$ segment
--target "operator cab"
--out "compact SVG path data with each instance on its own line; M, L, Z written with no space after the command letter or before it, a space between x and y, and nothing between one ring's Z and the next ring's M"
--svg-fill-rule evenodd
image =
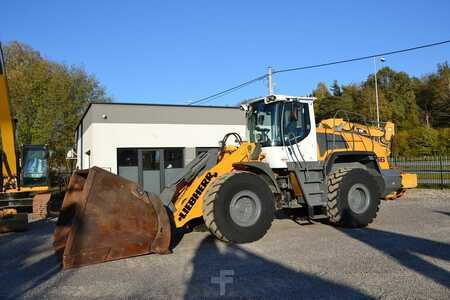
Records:
M270 158L268 162L272 168L286 168L286 161L295 161L295 154L299 157L303 156L306 161L317 161L317 146L315 130L315 123L313 105L314 97L297 97L281 95L271 95L264 98L254 100L242 105L242 107L246 112L248 135L249 142L259 143L262 147L263 153L267 153L266 157ZM294 153L290 154L289 147Z
M25 187L29 187L44 186L48 185L48 160L49 154L47 146L43 145L23 145L22 150L22 172L21 185Z

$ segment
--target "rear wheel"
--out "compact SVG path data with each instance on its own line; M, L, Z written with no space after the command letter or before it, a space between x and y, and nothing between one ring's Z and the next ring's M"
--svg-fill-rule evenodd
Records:
M255 174L243 172L237 172L228 174L218 179L207 191L203 205L203 217L206 225L213 234L219 239L232 242L241 243L253 242L263 237L271 225L274 215L274 197L270 189L265 181Z
M332 173L327 177L328 193L327 214L331 223L344 226L353 227L364 227L373 221L377 214L380 202L380 192L376 181L373 175L363 169L341 169Z

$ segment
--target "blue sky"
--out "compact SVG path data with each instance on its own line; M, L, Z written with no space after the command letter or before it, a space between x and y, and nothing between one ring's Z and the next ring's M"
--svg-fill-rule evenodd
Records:
M27 43L48 58L60 62L82 66L90 73L94 73L116 102L184 103L212 94L263 74L269 65L276 69L319 63L403 48L450 39L450 1L288 1L91 1L86 0L68 1L51 1L7 0L2 5L4 23L0 32L0 40L4 42L15 40ZM369 60L319 69L281 74L275 77L275 92L298 95L308 94L320 80L330 84L335 78L341 83L361 82L373 71L373 61ZM384 65L419 76L434 71L436 64L450 59L450 44L401 55L387 56ZM257 83L209 103L213 105L232 105L243 99L267 94L266 81Z

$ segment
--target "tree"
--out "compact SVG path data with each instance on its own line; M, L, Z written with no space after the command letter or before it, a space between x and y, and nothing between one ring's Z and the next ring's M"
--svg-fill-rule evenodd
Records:
M437 153L439 148L439 133L437 130L420 126L414 129L408 131L404 130L399 132L396 138L396 146L394 149L395 155L408 156L421 156L432 155Z
M379 70L377 75L378 85L380 121L393 121L401 129L407 129L414 128L419 125L419 110L416 101L413 81L405 72L397 72L387 67ZM362 84L363 103L367 104L370 108L370 113L371 119L375 119L375 91L374 76L370 75L366 81Z
M332 91L333 96L338 96L336 97L342 96L342 94L341 87L339 85L337 80L334 80L331 88L331 93Z
M330 96L330 93L326 84L322 82L319 82L317 85L316 89L313 91L312 95L315 97L319 100L320 100L329 96Z
M316 117L317 121L324 119L331 118L335 118L333 117L340 118L345 117L342 113L338 113L341 111L345 111L350 112L354 111L353 106L353 98L349 95L344 95L340 97L336 96L330 96L321 100L317 106Z
M449 126L450 122L450 69L447 62L438 65L436 73L423 77L422 80L416 80L415 90L417 97L417 104L422 110L426 124L430 127L444 127Z
M319 82L315 90L313 90L312 95L313 96L317 98L315 102L314 103L314 109L316 113L316 120L320 121L320 105L323 100L330 96L330 93L326 84L322 82Z
M15 116L18 120L18 138L20 144L47 144L53 153L51 163L56 166L62 166L65 162L65 154L74 144L74 134L75 128L84 110L90 101L111 101L105 90L94 76L87 73L82 68L63 64L50 61L41 56L39 52L24 44L17 42L10 42L4 49L5 59L10 95Z

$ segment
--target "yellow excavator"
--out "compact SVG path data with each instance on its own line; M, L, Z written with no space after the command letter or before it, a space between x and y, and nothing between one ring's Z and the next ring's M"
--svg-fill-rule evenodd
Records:
M272 95L241 105L247 117L247 142L238 133L229 133L223 139L218 150L211 150L198 156L185 167L185 171L159 195L146 192L139 185L97 167L75 172L69 181L54 235L54 249L61 258L63 269L151 253L169 254L174 231L203 223L216 238L229 243L244 243L256 241L264 236L269 229L277 210L296 210L304 213L309 220L325 221L336 226L359 227L367 226L376 217L381 200L398 197L407 189L417 186L416 174L405 174L390 168L388 162L389 146L394 130L393 123L387 123L383 126L367 126L350 122L337 118L322 121L316 126L313 104L314 98L279 95Z
M3 58L3 52L0 44L0 115L1 145L0 159L2 166L2 175L0 181L0 232L17 231L26 230L28 222L28 213L32 211L35 217L43 217L46 213L47 203L50 199L48 184L48 150L46 145L22 145L18 151L16 135L16 123L14 120L9 97L5 66Z

